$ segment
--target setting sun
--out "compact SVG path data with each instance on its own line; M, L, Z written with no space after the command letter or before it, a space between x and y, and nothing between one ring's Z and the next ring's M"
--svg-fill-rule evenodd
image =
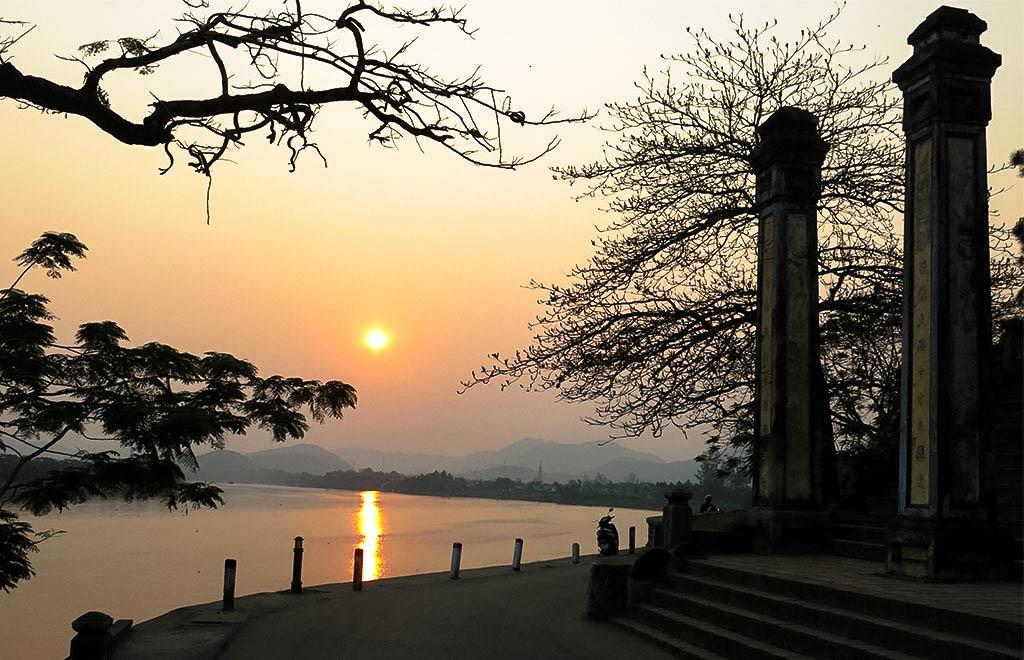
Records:
M376 352L387 346L390 340L389 336L382 330L377 329L369 331L365 338L366 345Z

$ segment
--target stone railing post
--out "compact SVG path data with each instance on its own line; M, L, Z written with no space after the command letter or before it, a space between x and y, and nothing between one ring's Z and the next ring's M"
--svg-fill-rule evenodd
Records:
M691 536L693 513L688 503L693 494L687 491L676 490L665 494L667 503L663 510L662 524L665 547L671 550L681 544L689 541Z
M1008 566L993 522L994 470L987 406L990 396L991 313L988 230L986 127L991 117L990 85L1002 58L979 42L988 24L967 10L943 6L928 16L908 38L914 54L894 72L893 79L903 92L907 179L904 242L904 290L898 519L890 531L887 569L895 574L943 578L1000 576Z
M101 612L91 611L83 614L74 620L71 625L76 634L72 639L70 645L70 660L104 660L108 657L108 653L112 637L110 630L114 622L111 616Z
M750 157L755 173L759 221L757 363L753 495L755 509L750 510L750 521L757 531L755 549L766 552L807 551L822 548L828 536L828 520L825 507L834 496L835 456L828 410L828 400L820 365L818 336L817 208L821 169L828 147L818 134L816 116L799 108L783 107L758 126L759 141Z

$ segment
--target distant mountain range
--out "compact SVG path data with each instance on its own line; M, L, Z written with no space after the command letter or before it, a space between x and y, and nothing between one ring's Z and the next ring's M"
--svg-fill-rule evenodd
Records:
M245 454L229 450L214 451L198 456L201 478L223 481L246 480L261 472L274 470L292 473L306 473L316 475L323 475L331 471L352 469L352 465L332 452L316 445L301 443Z
M565 482L572 479L595 479L599 474L613 481L624 481L635 475L637 480L647 482L667 482L686 481L696 474L698 466L693 460L669 462L649 453L637 451L616 443L600 445L594 442L563 444L536 438L524 438L501 449L478 452L461 457L427 454L411 454L354 448L341 449L337 454L312 444L286 444L277 448L246 454L227 450L211 452L200 456L201 478L224 481L248 479L261 470L273 470L321 475L331 471L369 468L380 471L394 471L406 474L417 474L443 470L466 478L489 480L499 477L533 481L541 468L544 482Z

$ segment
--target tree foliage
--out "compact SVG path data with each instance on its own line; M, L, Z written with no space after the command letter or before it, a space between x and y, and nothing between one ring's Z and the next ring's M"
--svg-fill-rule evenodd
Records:
M309 428L307 414L316 422L342 417L344 410L356 406L355 388L341 381L320 381L278 376L260 377L254 364L226 353L209 352L199 356L156 342L130 347L126 333L113 321L83 323L70 344L60 343L54 332L48 298L11 287L0 293L0 456L16 457L0 480L0 589L8 590L33 573L27 554L37 547L29 524L18 519L20 509L39 516L96 498L161 499L170 509L212 507L222 503L221 490L211 484L187 481L186 471L198 469L194 451L198 447L223 448L227 436L242 434L254 427L269 431L276 441L302 437ZM47 232L15 259L23 268L18 281L35 268L44 268L52 278L74 268L72 259L83 257L87 248L72 234ZM62 441L74 438L89 441L114 441L123 451L64 451ZM75 464L24 479L32 462L54 457L74 457Z
M503 150L501 124L536 125L582 120L588 115L559 120L553 110L534 116L513 107L509 96L483 81L477 70L460 77L442 77L423 64L407 61L415 38L397 44L388 51L369 40L366 33L449 27L471 37L473 33L460 10L438 7L421 10L387 9L361 0L325 14L306 8L325 4L310 0L287 0L260 11L257 3L244 4L241 9L211 10L209 0L182 0L187 7L175 38L166 40L158 34L109 38L82 45L75 54L63 58L85 66L84 82L77 88L21 72L11 58L15 46L32 28L0 16L0 26L9 36L0 36L0 96L48 112L79 115L124 144L164 148L172 166L176 150L186 153L194 170L209 176L211 167L255 133L288 149L293 170L300 153L308 149L322 155L312 136L315 118L326 104L347 104L357 107L375 126L369 133L370 141L392 146L401 136L436 143L475 164L509 168L537 159L557 146L556 137L536 154L515 157ZM201 62L219 84L219 94L193 98L156 98L140 122L115 109L103 81L112 73L133 72L146 77L190 54L204 56L187 62Z
M601 197L614 217L595 241L592 259L570 270L567 284L530 283L543 297L532 344L506 357L496 353L463 384L467 387L489 382L556 391L562 400L596 403L596 414L587 421L611 427L613 437L661 435L666 428L707 430L709 456L724 456L726 470L739 464L752 437L756 307L757 219L751 152L758 140L756 127L781 106L796 106L814 113L829 150L822 171L819 210L819 269L821 346L836 442L845 448L894 438L898 416L902 270L902 244L895 224L902 214L904 173L900 99L890 81L887 61L867 58L863 48L834 41L828 34L840 10L788 41L779 40L775 23L752 26L734 16L729 39L719 39L702 30L689 30L691 49L666 58L666 69L656 76L645 71L635 101L608 104L611 138L600 161L555 169L561 179L584 186L583 196ZM998 314L1011 313L1006 304L1019 277L1006 253L1007 233L996 229L992 273Z

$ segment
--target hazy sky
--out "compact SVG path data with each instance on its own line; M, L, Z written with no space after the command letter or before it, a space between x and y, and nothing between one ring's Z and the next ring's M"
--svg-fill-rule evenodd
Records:
M497 447L528 435L567 443L604 438L607 433L578 420L587 409L555 402L552 396L481 387L459 397L458 382L490 352L514 349L530 339L526 324L538 311L535 294L521 287L532 278L557 281L570 266L587 258L594 227L608 221L595 201L575 202L567 185L553 180L547 166L596 158L604 136L593 126L561 128L562 147L544 161L514 172L479 169L429 145L422 154L408 141L398 151L369 146L365 135L375 127L345 106L323 110L316 137L331 164L325 169L311 157L289 175L286 152L257 140L215 171L211 225L205 224L205 179L183 166L161 177L162 151L123 146L82 119L44 116L0 101L0 204L3 211L0 256L8 260L44 230L73 231L91 248L79 272L52 283L39 272L23 285L51 296L63 337L84 321L117 319L135 342L161 341L189 351L224 350L252 360L268 373L350 381L359 390L360 404L344 421L312 429L309 439L332 449L359 446L404 451L458 453ZM479 31L473 41L447 29L418 44L413 53L436 72L455 76L481 64L486 81L512 92L516 106L534 114L553 104L567 114L636 96L631 87L645 65L660 69L659 55L688 48L685 26L703 27L724 37L728 12L744 11L752 22L778 17L781 26L794 31L829 12L833 3L741 1L469 1L464 14ZM0 0L0 16L39 24L17 49L15 62L23 71L78 85L81 69L52 57L97 39L160 32L170 40L181 3L128 0ZM994 83L994 118L989 130L989 156L995 161L1024 143L1024 49L1024 3L1009 0L958 2L990 23L982 42L1004 56ZM851 1L833 34L892 58L893 68L911 54L905 37L939 2ZM125 73L107 85L118 107L137 117L144 114L149 80ZM217 80L200 59L161 83L195 96L215 95ZM672 434L629 444L669 458L687 458L698 452L703 440ZM556 131L518 129L506 133L507 145L528 152ZM374 325L392 333L391 347L373 355L361 340ZM1021 215L1024 199L1018 187L996 201L1006 219ZM234 441L231 447L251 451L270 446L263 436ZM13 281L17 268L6 260L0 278Z

